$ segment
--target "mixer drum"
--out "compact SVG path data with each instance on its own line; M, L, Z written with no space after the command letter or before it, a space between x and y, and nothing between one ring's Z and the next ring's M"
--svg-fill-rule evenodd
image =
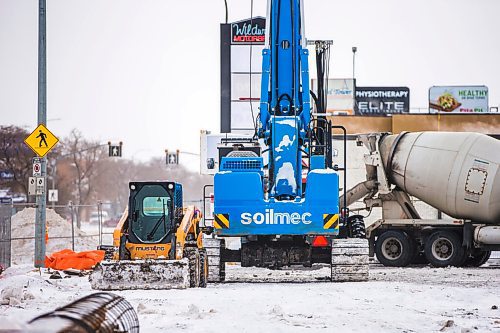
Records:
M445 213L455 218L472 220L476 222L491 224L500 224L500 141L483 134L466 132L416 132L385 136L380 143L380 150L387 175L391 182L411 195L424 201Z

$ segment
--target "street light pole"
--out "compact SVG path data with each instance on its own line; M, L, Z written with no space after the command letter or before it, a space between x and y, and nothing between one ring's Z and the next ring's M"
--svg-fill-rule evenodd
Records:
M228 7L227 0L224 0L225 6L225 24L229 23L228 22Z
M46 25L46 0L39 0L39 27L38 50L38 124L46 125L47 118L46 105ZM46 190L47 186L44 181L44 187L41 195L37 195L36 199L37 205L35 220L35 247L34 266L38 268L45 267L45 258L46 248L45 244L46 222ZM41 160L41 176L46 178L47 166L47 158L44 156Z
M352 47L353 57L352 75L353 80L355 80L355 55L357 51L357 47Z

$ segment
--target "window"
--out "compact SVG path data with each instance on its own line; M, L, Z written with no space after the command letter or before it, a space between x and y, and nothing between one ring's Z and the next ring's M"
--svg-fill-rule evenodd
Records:
M142 205L143 209L143 216L162 216L164 213L168 216L169 203L170 199L169 197L159 196L153 197L144 197Z

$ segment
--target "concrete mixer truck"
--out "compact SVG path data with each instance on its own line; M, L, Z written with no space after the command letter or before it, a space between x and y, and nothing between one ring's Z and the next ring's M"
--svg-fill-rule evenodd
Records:
M398 135L378 133L358 136L357 143L366 147L369 153L364 156L366 171L366 180L351 188L339 201L349 206L362 199L364 209L382 208L382 217L367 227L366 231L370 246L370 255L376 254L380 263L387 266L404 266L421 261L425 261L436 267L455 266L480 266L488 260L492 250L500 250L500 141L483 134L447 132L422 132L410 133L404 132ZM417 198L449 216L447 219L423 219L412 202L411 197Z

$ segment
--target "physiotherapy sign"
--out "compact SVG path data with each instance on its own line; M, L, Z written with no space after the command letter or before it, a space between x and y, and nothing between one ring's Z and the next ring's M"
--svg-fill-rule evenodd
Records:
M266 25L265 18L261 17L254 17L253 19L249 19L231 23L231 44L255 44L260 45L264 44L265 40L265 31Z
M410 108L410 91L408 87L356 87L355 96L355 113L359 115L378 115L397 114L408 113Z
M444 112L449 113L473 114L482 113L489 113L488 96L488 87L484 86L434 86L429 89L429 112L432 113Z

